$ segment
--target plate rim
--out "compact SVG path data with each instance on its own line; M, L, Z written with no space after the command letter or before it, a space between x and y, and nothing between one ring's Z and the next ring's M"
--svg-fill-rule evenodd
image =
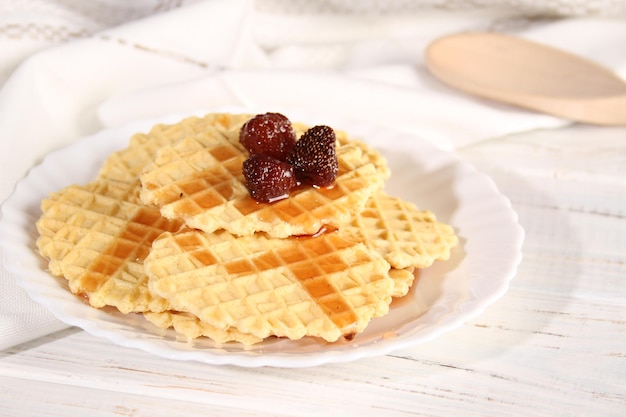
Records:
M292 120L325 120L331 126L341 128L358 125L358 132L392 132L396 145L413 147L417 145L428 148L449 163L462 166L466 173L487 188L502 207L508 210L510 225L512 254L498 287L469 309L448 320L445 324L432 328L417 340L409 338L391 339L386 343L375 343L371 346L359 346L343 351L330 350L319 355L298 355L276 352L255 355L181 350L169 350L159 346L145 346L145 340L122 338L108 330L97 326L96 322L66 315L62 306L50 306L29 280L17 276L30 277L36 271L25 271L18 268L9 254L15 253L16 248L11 248L7 238L0 241L5 269L15 278L18 285L26 291L31 299L47 308L56 318L69 325L78 327L95 336L104 338L118 345L143 350L162 357L178 360L192 360L215 365L234 365L246 367L272 366L293 368L315 366L328 363L346 362L364 358L383 355L430 341L458 327L483 313L485 309L499 299L507 292L522 259L522 245L524 238L524 231L509 199L501 193L492 179L454 153L438 149L431 143L412 134L399 132L388 127L320 113L313 113L297 109L281 110ZM156 123L170 123L188 116L197 116L212 112L243 112L253 114L258 112L251 109L205 109L194 112L139 120L116 127L103 129L90 135L86 135L67 145L50 152L19 181L1 207L0 230L4 235L11 230L9 221L26 217L27 213L18 213L14 206L20 206L18 199L36 176L43 172L48 165L73 149L80 149L107 137L124 134L125 142L120 142L124 147L128 142L129 132L145 132ZM352 130L346 129L353 138Z

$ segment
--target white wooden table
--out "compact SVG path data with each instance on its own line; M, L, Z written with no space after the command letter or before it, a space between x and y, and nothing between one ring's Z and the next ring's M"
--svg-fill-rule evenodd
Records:
M526 231L522 263L508 293L477 318L427 344L380 357L353 362L300 369L244 368L172 361L121 347L73 328L0 352L0 416L19 416L233 416L407 416L626 416L626 129L576 126L567 129L535 132L491 140L459 151L460 156L491 176L513 204Z

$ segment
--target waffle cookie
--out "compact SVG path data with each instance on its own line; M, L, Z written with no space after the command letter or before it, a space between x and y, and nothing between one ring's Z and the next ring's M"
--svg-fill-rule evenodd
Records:
M219 329L207 323L202 321L192 314L188 313L173 311L165 311L163 312L144 312L144 317L150 322L163 329L173 328L179 334L190 340L202 337L207 337L219 344L234 342L238 342L247 345L252 345L260 342L264 339L240 332L235 328Z
M404 268L400 269L392 267L389 272L390 277L393 279L394 285L392 293L392 297L397 298L407 295L416 278L416 269L412 268Z
M450 255L450 250L457 244L458 240L452 227L444 223L438 221L433 213L425 210L420 210L413 204L396 197L390 196L381 190L369 199L364 210L353 218L352 222L342 229L379 253L388 261L393 268L426 268L437 260L447 260Z
M414 272L448 257L457 240L451 227L437 221L433 214L384 193L381 186L390 175L385 159L368 145L350 138L345 132L335 131L339 173L334 185L328 188L298 187L285 199L269 204L255 202L249 195L242 172L242 162L249 156L238 140L241 126L253 115L217 113L183 119L180 123L155 125L148 133L133 134L127 147L106 157L95 182L65 188L43 200L37 227L40 235L36 243L41 254L48 259L51 274L65 278L71 291L83 297L94 307L112 306L124 313L140 313L158 328L172 328L187 339L207 337L219 344L233 342L251 345L273 336L297 339L310 335L331 342L343 337L348 339L365 329L371 319L387 314L392 297L406 296L415 278ZM296 122L292 126L299 137L309 128Z
M177 233L165 233L155 240L151 251L144 263L151 291L169 300L174 309L191 314L219 329L235 328L239 331L262 339L271 336L299 339L305 336L316 336L331 342L343 336L349 338L363 330L371 319L387 314L394 284L389 275L389 264L363 245L336 232L323 234L317 237L276 239L259 232L252 236L237 237L225 231L210 233L189 229L185 229Z
M137 181L143 168L154 159L157 152L161 147L172 144L188 136L192 136L212 128L219 129L228 132L238 133L242 125L252 116L247 114L210 113L202 117L189 117L172 124L158 124L151 128L148 133L137 133L132 136L127 147L108 156L99 171L98 178L130 183Z
M437 260L445 260L449 258L451 249L459 242L451 226L437 221L435 215L428 211L419 210L415 205L399 198L390 196L383 191L379 191L367 201L365 209L353 218L342 230L381 255L392 267L390 274L394 280L395 285L393 296L400 297L407 294L414 279L414 270L426 268Z
M220 329L201 320L192 314L175 311L165 311L161 312L144 312L143 315L148 321L163 329L167 329L171 328L188 340L192 340L202 337L206 337L219 344L233 342L237 342L247 345L252 345L263 341L264 339L249 334L243 333L232 327L224 330ZM390 268L389 275L393 281L393 289L391 293L391 297L400 297L407 294L416 277L414 272L408 269L398 269Z
M224 229L236 235L249 236L256 232L265 232L274 237L284 238L289 236L315 234L323 225L342 226L349 222L354 215L363 209L368 198L380 188L388 174L384 159L365 145L357 141L340 140L336 149L339 166L339 172L333 186L328 188L302 187L292 192L288 198L269 204L257 202L250 197L242 171L242 163L249 155L240 143L237 131L217 128L209 128L200 133L159 149L153 162L147 165L140 177L142 185L141 199L145 204L159 206L164 217L172 219L181 218L190 227L209 232Z
M163 311L169 308L169 302L149 292L142 262L149 251L153 239L165 231L174 231L180 227L180 221L164 219L157 209L127 202L134 194L127 194L128 189L125 185L112 181L97 180L84 186L69 186L43 200L41 206L43 213L36 225L40 235L36 243L40 254L49 260L49 269L52 274L67 279L70 290L74 293L85 297L93 307L114 306L124 313L150 311Z
M125 183L128 189L128 197L130 202L140 202L139 193L141 186L139 175L146 165L154 159L157 152L161 147L172 144L189 136L197 134L211 128L227 131L239 132L241 125L252 116L247 114L210 113L202 117L189 117L172 124L158 124L152 127L148 133L137 133L132 136L127 147L108 156L99 171L98 178L117 182L120 189Z

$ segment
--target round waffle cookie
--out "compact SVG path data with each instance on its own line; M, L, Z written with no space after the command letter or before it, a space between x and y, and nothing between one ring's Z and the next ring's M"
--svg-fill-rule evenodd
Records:
M381 188L389 173L384 158L361 142L348 140L343 132L335 132L339 138L336 149L339 165L338 175L333 186L325 188L302 187L292 191L288 198L269 204L257 202L250 197L242 171L242 165L248 154L239 141L238 131L210 127L204 131L159 149L153 162L147 165L140 177L142 185L141 198L145 204L158 206L165 217L183 219L188 226L208 232L224 229L236 235L247 236L260 231L279 238L295 235L312 235L325 225L339 227L349 222L354 215L363 209L368 198Z
M185 229L177 233L165 233L155 240L151 251L144 263L151 291L167 299L177 311L188 312L218 329L236 328L240 332L260 338L275 336L299 339L305 336L316 336L332 342L343 336L349 338L364 329L372 318L388 313L394 282L389 276L389 264L362 244L347 238L338 232L326 233L316 237L277 239L260 232L251 236L237 237L225 231L208 233L193 229Z
M169 302L149 292L142 262L149 251L153 239L165 231L178 230L182 222L163 218L157 209L129 202L128 189L125 184L112 181L98 180L83 186L74 185L65 188L41 202L42 214L36 225L40 235L36 243L41 255L49 260L49 269L52 274L67 279L70 290L74 293L85 297L93 307L114 306L124 313L150 311L162 311L169 308Z

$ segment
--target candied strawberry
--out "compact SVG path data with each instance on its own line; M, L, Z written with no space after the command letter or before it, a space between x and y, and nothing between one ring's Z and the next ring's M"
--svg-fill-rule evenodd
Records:
M247 183L247 187L253 199L260 202L269 203L278 200L287 196L292 188L297 185L296 179L292 165L286 162L280 161L267 155L253 154L243 162L243 173Z
M287 117L279 113L265 113L254 117L247 121L242 127L240 131L239 139L242 145L248 150L250 154L260 154L267 155L282 161L286 161L287 156L291 153L296 141L296 136L291 123Z
M338 161L335 146L336 137L332 128L323 125L319 125L308 129L297 142L288 160L294 167L296 179L303 184L323 187L331 185L334 182L338 172Z

